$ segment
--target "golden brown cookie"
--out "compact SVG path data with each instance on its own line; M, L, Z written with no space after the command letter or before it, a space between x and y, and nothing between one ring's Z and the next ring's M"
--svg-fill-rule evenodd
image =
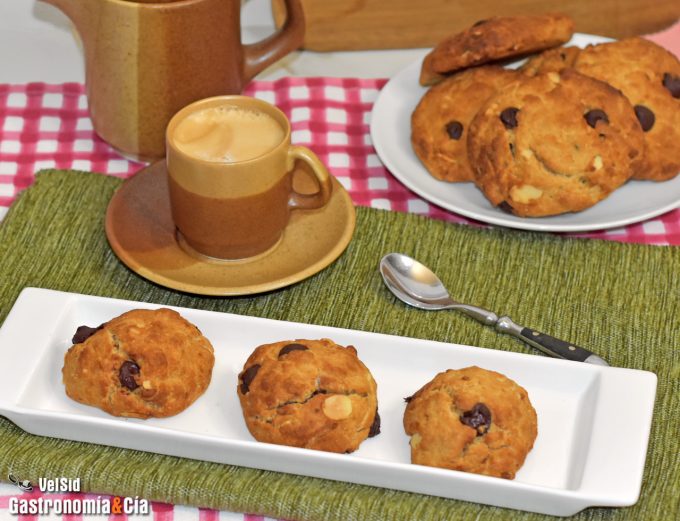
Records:
M431 58L426 65L433 73L446 74L461 69L538 51L557 46L569 41L572 36L574 28L574 21L566 15L554 13L540 15L496 17L480 21L469 28L445 39L434 48Z
M519 70L530 76L534 76L541 73L554 72L560 72L566 68L572 68L581 50L580 48L573 46L568 47L561 47L547 50L530 58Z
M640 167L644 151L644 138L633 109L626 97L608 84L580 74L571 69L566 69L561 73L548 73L522 79L508 86L488 101L478 112L470 127L468 149L476 183L490 202L520 216L546 216L583 210L603 199L629 179Z
M432 60L434 51L430 51L424 58L422 63L419 77L419 81L420 85L425 86L429 86L434 85L440 82L446 78L446 75L437 73L432 69Z
M473 181L474 177L468 158L467 149L467 134L469 125L477 112L484 102L499 90L516 79L520 73L495 66L483 66L465 70L450 77L427 91L411 116L411 142L415 152L432 176L441 180L451 182Z
M354 452L367 437L379 434L380 420L377 407L376 384L370 372L359 359L353 346L341 347L329 339L313 340L286 340L260 346L249 356L239 377L237 391L246 424L252 435L259 441L277 444L341 453Z
M67 395L80 403L97 407L112 415L137 418L164 417L175 415L191 405L207 388L210 382L214 360L213 347L197 328L173 310L163 308L155 310L138 309L127 312L96 328L81 326L73 339L74 345L66 352L62 373Z
M654 43L642 38L630 38L621 41L586 47L578 56L574 66L577 71L606 82L623 92L627 96L634 108L644 132L646 144L646 155L644 167L636 173L635 178L659 181L667 180L676 176L680 170L680 90L680 61L671 53Z
M403 421L406 434L410 437L411 463L513 479L521 467L537 436L537 416L526 391L512 380L499 373L474 366L456 370L448 370L439 374L408 399Z

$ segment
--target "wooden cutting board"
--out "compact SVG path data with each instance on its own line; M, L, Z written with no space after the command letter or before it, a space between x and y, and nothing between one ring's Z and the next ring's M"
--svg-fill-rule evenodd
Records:
M301 0L306 16L306 32L304 48L318 51L427 47L432 47L447 35L465 28L477 21L496 15L513 15L557 11L569 14L576 21L576 31L619 38L655 32L668 27L680 17L680 0L414 0ZM282 0L272 0L275 21L279 27L286 18Z

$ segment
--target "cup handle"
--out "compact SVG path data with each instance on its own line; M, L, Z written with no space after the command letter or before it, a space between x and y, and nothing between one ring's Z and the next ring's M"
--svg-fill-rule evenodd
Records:
M295 162L299 160L304 161L308 165L315 176L319 184L319 191L313 194L303 194L292 191L288 204L289 208L294 209L312 209L319 208L327 204L330 199L332 192L332 184L331 177L325 166L316 155L316 154L306 147L298 146L291 146L289 150L289 155L290 163L294 166Z
M284 0L287 16L285 22L281 28L269 37L259 42L243 46L244 52L244 83L249 81L257 74L265 68L302 45L305 32L305 21L304 12L300 0Z

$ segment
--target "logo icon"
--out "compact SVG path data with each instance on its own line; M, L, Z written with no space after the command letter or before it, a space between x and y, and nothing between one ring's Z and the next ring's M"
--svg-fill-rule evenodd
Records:
M25 492L29 492L33 491L33 487L32 483L28 480L24 480L22 481L18 479L10 472L8 476L9 481L19 488L21 490Z

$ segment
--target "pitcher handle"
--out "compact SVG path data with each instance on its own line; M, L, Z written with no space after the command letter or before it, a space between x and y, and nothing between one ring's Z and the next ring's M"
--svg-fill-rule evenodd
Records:
M305 31L305 23L304 12L300 0L284 0L287 16L284 25L273 34L262 41L244 46L244 75L246 83L265 68L302 45Z

